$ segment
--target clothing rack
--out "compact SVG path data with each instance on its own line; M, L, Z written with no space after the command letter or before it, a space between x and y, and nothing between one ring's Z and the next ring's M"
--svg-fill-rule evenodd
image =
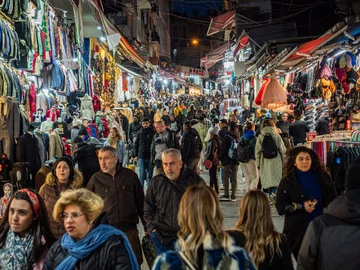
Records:
M1 11L0 12L0 18L2 18L6 20L10 25L10 26L14 27L14 24L12 20L6 15Z

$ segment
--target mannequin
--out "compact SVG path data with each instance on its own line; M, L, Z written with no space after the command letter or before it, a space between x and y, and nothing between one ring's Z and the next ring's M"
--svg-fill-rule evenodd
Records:
M33 114L34 118L34 122L42 122L46 120L46 117L44 113L43 114L43 109L40 108Z
M0 198L0 219L1 219L6 209L7 205L8 204L10 199L13 195L13 185L9 183L5 183L3 188L4 194L4 196Z
M57 120L60 116L60 110L58 110L56 105L53 105L50 110L47 111L46 116L46 117L51 119L52 122L56 122Z
M42 122L40 129L42 132L46 132L51 133L53 125L53 121L52 123L51 118L47 118L46 121Z
M56 128L49 136L49 159L56 157L60 157L64 155L65 154L65 150L63 142L59 134L59 128Z
M83 116L89 119L93 119L95 114L93 106L92 99L88 94L84 94L86 95L82 98L81 99L81 108L82 116Z
M67 123L64 122L62 118L58 118L58 120L57 121L53 123L52 128L54 130L58 128L59 132L59 135L64 137L68 138L69 135L67 134L69 133L68 130Z

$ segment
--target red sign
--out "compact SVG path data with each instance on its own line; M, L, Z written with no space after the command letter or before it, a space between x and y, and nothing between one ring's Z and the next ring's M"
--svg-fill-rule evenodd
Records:
M306 134L306 138L308 142L312 141L316 139L316 132L307 132Z

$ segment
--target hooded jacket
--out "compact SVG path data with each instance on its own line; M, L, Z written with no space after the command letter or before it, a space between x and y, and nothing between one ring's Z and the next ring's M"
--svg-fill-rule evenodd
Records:
M188 162L191 159L195 159L200 158L200 151L201 153L203 147L202 144L199 134L196 129L192 128L188 130L187 130L182 137L181 147L181 151L182 159L185 164L189 165Z
M74 162L77 162L79 170L82 172L84 180L83 186L86 186L90 179L94 174L100 170L100 167L98 159L96 153L96 148L94 144L90 144L85 142L82 142L78 144L78 148L75 155L74 160Z
M88 189L101 197L104 201L104 212L107 212L109 224L110 225L125 232L136 228L140 218L143 224L146 224L143 218L144 200L144 194L142 186L136 173L129 169L125 168L120 164L117 164L116 172L114 176L100 171L94 174L91 178L87 186Z
M92 98L92 102L94 113L98 112L96 111L101 111L101 102L98 96L96 95L95 94Z
M57 201L60 197L60 193L68 189L77 189L82 187L83 180L83 176L79 170L75 169L74 172L74 179L70 183L64 184L60 184L55 176L51 172L47 175L44 186L43 184L39 191L40 196L43 198L45 205L47 209L50 226L51 230L53 234L56 239L60 239L65 232L64 226L62 222L59 223L54 220L52 215L54 207Z
M147 231L152 232L155 228L157 237L166 244L172 240L177 238L177 233L179 229L177 218L181 199L187 187L200 184L205 184L204 180L195 172L191 169L184 165L182 169L178 180L173 183L163 174L155 176L150 182L146 195L144 209L144 216L146 223Z
M324 210L324 214L317 218L310 223L302 243L299 254L297 263L297 270L304 270L320 269L333 270L342 269L351 270L360 269L360 251L359 247L360 237L360 189L347 192L348 193L337 198Z

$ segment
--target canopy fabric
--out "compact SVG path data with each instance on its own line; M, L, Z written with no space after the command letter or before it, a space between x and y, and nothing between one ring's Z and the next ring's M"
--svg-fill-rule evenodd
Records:
M246 48L249 44L249 39L250 41L249 35L248 37L247 35L242 37L237 40L236 45L234 51L234 57L236 56L241 49Z
M227 12L211 19L209 27L207 32L207 36L210 36L215 34L223 30L228 30L235 26L235 10L234 10Z
M219 47L211 51L204 57L200 59L200 66L205 68L207 70L218 62L223 59L224 55L224 54L229 48L229 42L227 42L225 43Z
M350 35L355 38L357 38L360 34L360 23L356 23L352 25L346 30L346 33ZM350 45L356 41L351 40L348 35L343 34L336 38L331 41L330 44L336 44L345 42L349 42Z
M295 53L294 53L286 60L292 60L300 58L304 56L305 55L310 55L312 51L321 45L324 45L328 39L329 40L335 35L333 34L329 34L319 38L303 44L299 46Z

